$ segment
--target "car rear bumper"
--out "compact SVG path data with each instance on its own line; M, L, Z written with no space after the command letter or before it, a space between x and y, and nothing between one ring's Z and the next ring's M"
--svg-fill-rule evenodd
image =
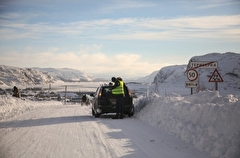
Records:
M116 106L103 106L99 105L97 111L97 112L102 114L107 113L116 113ZM132 105L125 105L123 108L124 113L127 114L128 114L134 111L134 106Z

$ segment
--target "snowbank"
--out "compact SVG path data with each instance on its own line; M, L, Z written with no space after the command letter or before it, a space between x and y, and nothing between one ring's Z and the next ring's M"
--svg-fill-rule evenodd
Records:
M16 98L9 95L3 95L1 96L0 97L0 121L3 120L7 120L5 119L11 118L22 113L26 111L30 111L31 110L40 108L48 106L55 106L62 105L62 103L58 101L37 101L39 102L28 100L29 99L24 100L20 98Z
M181 139L185 142L192 144L199 149L209 153L213 156L221 158L235 158L240 157L240 96L228 95L224 97L220 96L218 92L205 91L191 96L183 97L179 95L161 96L156 95L152 98L145 98L143 97L135 102L137 112L136 117L153 125L159 127Z

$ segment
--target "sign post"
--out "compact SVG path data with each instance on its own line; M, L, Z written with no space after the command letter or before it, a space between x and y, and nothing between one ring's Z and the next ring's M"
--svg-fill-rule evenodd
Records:
M198 82L194 82L198 77L198 72L195 70L198 68L204 68L211 69L215 69L214 73L213 74L209 80L209 82L215 82L215 89L218 90L218 86L217 83L219 82L223 82L223 81L220 75L217 70L218 66L218 62L216 61L191 61L189 64L189 69L187 71L187 77L189 81L186 82L185 87L187 88L191 88L191 94L193 94L193 88L199 87Z
M215 90L218 91L218 82L223 82L223 80L221 76L217 70L216 68L212 75L209 79L209 82L215 82Z
M194 69L189 69L187 73L187 77L189 81L194 81L198 78L198 74L196 70ZM199 86L194 82L195 83L191 82L186 82L186 85L184 86L192 88L191 89L191 96L193 93L193 87Z
M193 93L193 88L199 87L198 86L198 82L196 82L186 81L185 86L187 88L191 88L191 96Z

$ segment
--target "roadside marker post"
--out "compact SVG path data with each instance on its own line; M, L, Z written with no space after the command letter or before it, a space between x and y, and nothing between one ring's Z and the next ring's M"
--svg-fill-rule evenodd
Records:
M66 96L67 90L67 85L65 85L65 104L66 106L66 102L67 94Z
M189 69L187 71L187 77L190 82L187 81L185 85L186 88L191 88L191 94L193 94L193 88L199 87L198 82L194 82L198 77L198 72L195 70L198 68L215 69L215 70L209 80L209 82L215 82L215 90L218 90L218 82L223 82L223 80L221 76L217 70L218 66L218 62L216 61L210 61L212 62L206 61L191 61L189 64Z
M194 69L189 69L187 72L187 77L189 81L194 81L198 78L198 74L196 70ZM186 85L185 86L189 88L191 88L191 96L193 93L193 87L199 86L197 85L199 84L195 84L191 82L186 82Z

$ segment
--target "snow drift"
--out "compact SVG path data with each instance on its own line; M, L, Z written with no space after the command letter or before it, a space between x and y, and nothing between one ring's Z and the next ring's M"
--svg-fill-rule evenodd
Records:
M162 129L176 136L185 142L193 144L197 148L203 151L210 153L212 156L222 158L235 158L240 157L240 101L240 96L228 95L224 97L220 96L218 92L205 91L191 96L184 97L179 95L159 96L156 94L150 99L144 97L136 101L137 114L136 117ZM142 107L142 110L137 109Z
M36 109L43 108L49 106L55 106L62 105L62 102L56 101L38 101L40 102L33 101L26 99L26 100L19 98L13 97L9 95L0 95L0 121L2 120L6 120L13 117L28 111Z

